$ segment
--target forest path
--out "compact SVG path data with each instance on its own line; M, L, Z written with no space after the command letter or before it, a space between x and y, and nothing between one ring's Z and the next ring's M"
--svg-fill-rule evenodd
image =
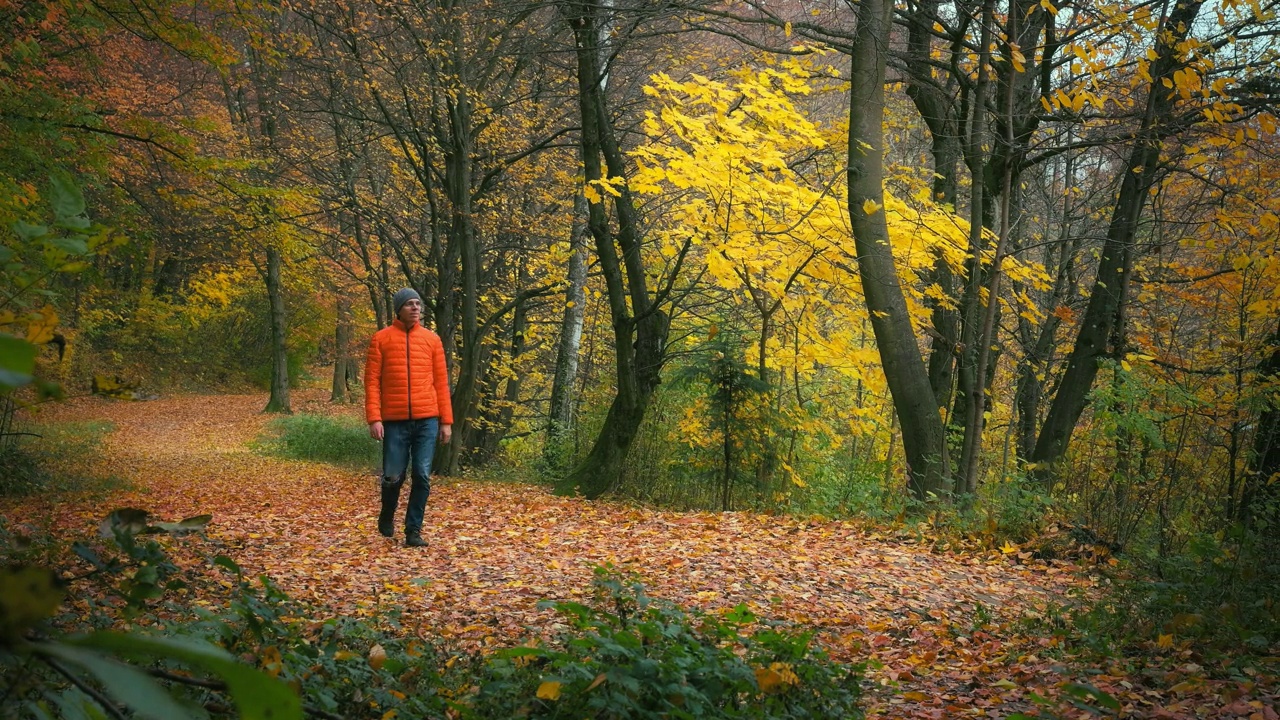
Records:
M134 488L112 497L109 505L88 499L35 497L0 504L0 510L44 519L58 536L88 535L113 507L137 506L167 521L210 512L209 540L251 574L266 573L294 597L345 613L370 614L386 603L400 604L409 631L465 643L515 642L555 621L554 614L535 607L541 599L584 599L590 595L592 568L607 563L636 572L652 595L712 611L745 603L761 616L812 626L837 658L879 661L870 669L872 717L999 717L1027 708L1026 692L1061 681L1042 653L1051 641L1018 634L1019 619L1090 585L1070 566L1043 563L1015 564L999 554L933 553L928 546L878 537L855 524L741 513L668 512L554 496L535 486L447 480L435 482L424 528L428 548L405 548L402 537L383 539L375 529L378 500L373 470L361 473L322 464L267 458L248 447L266 428L265 395L188 395L134 403L83 397L42 411L39 421L109 420L116 428L104 441L102 463L109 472L132 480ZM332 406L315 390L295 394L295 411L357 415L358 406Z

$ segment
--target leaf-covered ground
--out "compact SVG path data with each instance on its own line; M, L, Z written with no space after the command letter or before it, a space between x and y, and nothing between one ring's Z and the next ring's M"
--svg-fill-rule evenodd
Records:
M208 552L227 553L251 573L265 572L295 597L344 613L372 614L388 604L401 605L412 631L468 645L510 644L546 628L556 617L535 607L540 599L580 598L589 593L592 568L607 562L639 573L651 594L713 611L746 602L759 615L813 626L836 657L867 661L872 717L1001 717L1030 708L1028 693L1056 694L1062 682L1085 680L1111 693L1124 704L1123 717L1276 719L1274 687L1204 678L1204 668L1189 662L1160 677L1128 677L1116 666L1083 677L1064 667L1053 641L1024 621L1052 603L1093 594L1095 581L1081 568L999 553L939 552L927 542L885 536L856 524L737 513L677 513L555 497L533 486L445 480L435 483L424 530L431 546L413 550L376 533L377 491L374 474L265 457L249 449L271 418L258 414L266 398L255 396L187 396L133 403L84 398L44 410L40 421L107 419L116 424L100 459L108 471L131 480L135 488L109 500L34 497L3 501L0 510L69 537L91 534L107 510L123 506L142 507L167 520L212 512ZM295 411L356 414L355 407L333 408L316 393L295 397Z

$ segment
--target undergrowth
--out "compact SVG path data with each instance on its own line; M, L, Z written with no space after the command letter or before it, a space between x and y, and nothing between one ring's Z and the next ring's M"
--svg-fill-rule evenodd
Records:
M1275 540L1236 529L1223 536L1203 535L1196 537L1185 552L1165 557L1125 557L1116 568L1111 588L1101 601L1088 606L1060 611L1059 634L1067 626L1078 648L1102 658L1126 656L1161 659L1177 662L1192 658L1220 667L1242 667L1280 654L1280 563L1277 559Z
M125 489L129 484L122 478L101 472L97 467L96 460L103 438L115 428L108 421L78 421L52 424L36 423L23 424L19 429L20 434L13 436L0 450L0 496L16 496L42 492L105 492Z
M258 439L255 445L262 452L290 459L324 462L356 469L375 469L381 465L381 444L370 437L368 427L358 418L300 414L275 419L269 426L271 434Z
M218 555L204 572L182 569L168 559L168 540L144 540L132 532L183 534L203 525L208 516L155 525L137 511L117 511L114 542L76 543L76 555L96 569L71 581L79 615L65 614L55 622L4 628L0 636L0 717L122 717L125 706L144 717L188 718L255 717L378 718L450 717L455 718L860 718L861 667L831 661L806 632L767 622L741 607L723 615L707 614L648 597L641 586L607 568L598 569L591 603L545 602L562 617L554 636L505 649L462 650L408 633L395 609L370 617L336 616L290 598L266 577L250 578L231 559ZM50 605L53 585L24 581L42 577L37 567L2 569L25 582L7 584L0 601ZM224 596L219 602L190 603L191 589Z

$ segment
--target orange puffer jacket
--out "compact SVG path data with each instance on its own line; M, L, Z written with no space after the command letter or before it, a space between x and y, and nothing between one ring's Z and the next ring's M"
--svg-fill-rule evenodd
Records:
M375 333L368 348L365 378L367 423L438 417L441 424L453 424L448 374L442 342L436 333L420 325L409 329L397 318L392 325Z

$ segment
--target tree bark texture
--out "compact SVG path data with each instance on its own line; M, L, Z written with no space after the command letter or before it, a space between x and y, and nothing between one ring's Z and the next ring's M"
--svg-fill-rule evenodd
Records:
M613 200L618 232L614 235L605 212L604 197L598 202L588 202L588 227L594 239L601 273L605 281L615 340L616 391L607 416L589 455L556 488L563 493L580 493L594 499L611 489L621 475L649 403L659 383L668 327L666 315L655 307L648 288L640 244L638 220L631 193L624 183ZM625 161L613 132L601 80L604 76L599 46L602 6L598 0L585 0L560 5L575 36L584 179L588 185L602 178L601 161L602 156L610 177L626 177Z
M884 211L883 154L884 77L892 4L889 0L865 0L861 4L856 35L852 48L848 176L848 205L858 261L858 269L881 360L901 427L908 467L908 484L914 496L922 500L948 489L947 472L943 464L944 429L926 367L911 326L911 322L894 263Z
M563 443L573 425L574 388L577 379L584 321L587 266L585 239L586 229L584 220L588 211L585 198L579 192L574 201L574 217L570 234L570 255L568 267L568 286L565 292L565 303L561 323L549 408L548 429L546 442L547 460L554 465L562 461Z
M1150 190L1160 173L1158 167L1163 140L1175 131L1173 112L1177 97L1176 91L1163 86L1184 63L1178 46L1187 38L1204 0L1180 0L1161 26L1150 72L1151 78L1144 113L1127 163L1098 265L1097 276L1062 379L1039 435L1031 458L1034 474L1044 482L1051 482L1056 466L1064 456L1097 374L1099 361L1109 354L1108 342L1122 307L1134 260L1139 221Z
M281 275L282 261L280 251L273 247L267 247L267 264L266 283L269 301L272 338L272 365L269 401L263 412L291 413L288 371L287 336L287 322Z

